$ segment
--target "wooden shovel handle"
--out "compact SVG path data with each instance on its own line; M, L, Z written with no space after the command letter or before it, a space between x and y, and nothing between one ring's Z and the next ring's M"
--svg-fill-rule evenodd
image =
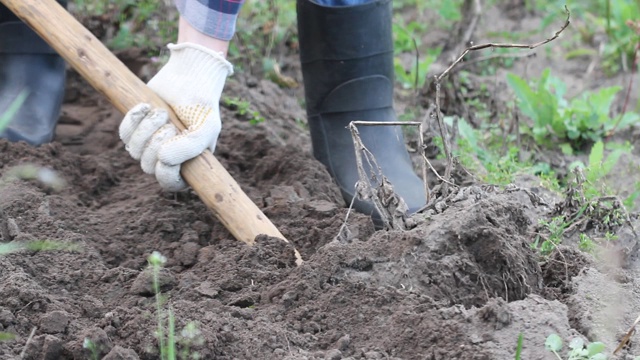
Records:
M168 110L173 124L181 130L185 128L168 105L136 76L89 31L54 0L0 0L7 7L32 28L83 76L94 88L106 96L117 109L124 113L139 103L148 103L155 107L161 107ZM248 244L253 244L256 236L262 234L287 240L272 223L248 197L232 177L209 151L183 164L180 173L207 206L232 234L235 238Z

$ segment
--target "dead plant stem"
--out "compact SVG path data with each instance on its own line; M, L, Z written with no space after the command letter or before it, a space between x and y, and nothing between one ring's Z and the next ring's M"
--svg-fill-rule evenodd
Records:
M37 327L33 327L31 332L20 354L20 359L24 359L24 356L27 348L29 344L30 344L37 329Z
M377 121L352 121L350 124L357 126L415 126L418 128L419 138L419 148L421 152L423 159L427 160L425 155L424 157L424 140L423 133L422 122L400 121L387 122ZM427 163L434 172L438 178L442 179L428 161L423 162L421 167L422 171L423 179L424 186L427 203L430 201L430 197L431 193L428 185L427 172Z
M467 48L443 73L436 77L436 81L440 82L458 63L460 63L467 54L472 51L481 50L489 48L514 48L533 49L557 39L560 35L570 24L570 12L567 6L565 6L565 11L567 16L564 24L559 30L554 33L552 37L546 39L533 44L520 44L498 43L488 43L476 45L473 45Z

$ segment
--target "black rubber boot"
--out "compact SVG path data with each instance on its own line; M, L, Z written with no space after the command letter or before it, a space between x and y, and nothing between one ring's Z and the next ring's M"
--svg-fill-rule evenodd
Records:
M338 184L346 202L350 204L355 195L355 184L359 179L357 170L352 137L347 125L354 120L373 121L397 121L393 105L393 73L392 6L390 0L376 1L362 5L339 7L325 7L306 0L298 0L297 5L300 54L305 88L306 106L314 156L325 165ZM423 181L415 174L404 141L401 128L396 126L359 126L359 132L364 144L374 155L384 174L391 182L396 193L404 199L411 214L426 204ZM354 206L357 211L371 215L377 227L383 226L380 217L372 203L356 199ZM365 169L369 175L369 168L365 163Z
M55 129L57 123L64 94L65 76L65 61L32 30L5 7L0 4L0 114L4 114L21 92L25 91L28 95L24 103L14 115L9 127L0 133L0 138L5 138L11 141L24 141L36 146L53 140ZM66 1L58 1L65 7Z

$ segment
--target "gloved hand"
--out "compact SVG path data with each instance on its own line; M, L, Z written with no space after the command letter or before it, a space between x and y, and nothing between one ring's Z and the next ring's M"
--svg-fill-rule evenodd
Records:
M120 137L126 145L126 149L133 158L141 161L142 170L146 173L155 175L162 188L169 191L179 191L185 189L187 185L180 175L180 164L199 155L206 149L214 151L221 128L219 102L226 78L233 73L233 67L221 54L199 45L190 43L168 44L171 53L168 63L149 81L148 86L170 105L187 129L181 132L170 122L166 111L162 109L153 109L147 104L138 104L126 114L119 128Z

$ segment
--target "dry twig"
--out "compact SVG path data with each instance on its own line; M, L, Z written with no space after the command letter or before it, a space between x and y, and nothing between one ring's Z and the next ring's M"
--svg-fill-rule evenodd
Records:
M359 135L357 128L358 125L369 126L398 126L402 125L417 126L419 135L419 148L424 149L424 142L422 132L422 123L418 122L384 122L352 121L349 125L353 140L357 167L360 180L356 185L356 191L362 199L370 199L381 216L382 221L385 228L405 229L413 226L408 222L408 208L403 199L396 195L390 182L384 175L371 152L366 148ZM422 163L422 169L424 186L426 198L430 199L430 191L428 186L426 164ZM363 157L372 173L368 176L363 163ZM376 185L376 190L372 186L372 181Z
M29 344L30 344L37 329L37 327L34 327L31 332L20 354L19 358L22 359L23 359L26 352L26 350Z
M613 353L613 355L615 355L629 343L631 337L635 334L637 325L640 321L640 315L633 323L632 325L625 335L616 348Z

